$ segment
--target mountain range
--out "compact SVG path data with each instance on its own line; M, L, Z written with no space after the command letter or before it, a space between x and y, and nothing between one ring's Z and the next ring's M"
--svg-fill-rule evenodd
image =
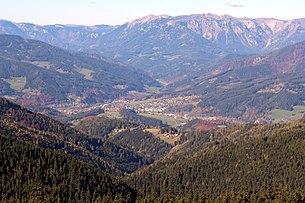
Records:
M210 14L200 14L195 15L173 17L165 15L158 16L150 15L119 26L100 25L94 26L62 25L54 25L42 26L26 23L15 23L7 21L0 21L0 33L17 34L29 39L25 40L17 36L1 35L0 58L4 68L0 75L1 91L2 95L18 96L25 100L36 100L40 102L74 100L79 99L88 103L92 103L120 97L131 91L145 92L150 86L160 87L159 82L163 83L163 92L167 94L199 94L202 101L193 108L207 115L218 115L237 118L249 121L254 121L259 118L264 118L272 109L282 109L291 110L297 105L304 105L304 59L305 19L290 20L237 18L227 15L221 16ZM66 51L41 42L36 39L70 50Z
M123 61L137 68L146 70L155 77L168 80L170 74L170 80L186 77L194 72L198 75L210 70L211 66L229 53L241 55L268 52L299 42L303 41L305 37L305 19L283 20L264 18L257 19L245 18L236 18L228 15L198 14L197 15L179 16L174 17L165 15L158 16L150 15L119 26L98 25L94 26L62 25L51 25L43 26L26 23L15 23L8 21L0 21L0 33L20 35L25 38L36 39L61 47L75 50L90 51Z
M40 41L21 38L20 36L8 35L0 35L0 60L1 68L0 73L1 95L16 96L26 100L43 103L48 102L74 100L80 100L84 102L90 103L118 97L132 91L145 91L148 86L159 86L159 83L144 73L126 65L97 55L81 53L73 53L68 51L45 43Z

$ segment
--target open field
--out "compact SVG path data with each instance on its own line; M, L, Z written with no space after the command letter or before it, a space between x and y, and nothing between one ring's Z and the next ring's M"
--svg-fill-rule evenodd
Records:
M276 109L272 110L270 116L268 117L275 122L288 121L300 119L302 118L305 111L305 106L295 106L292 111L284 110L280 109Z
M135 101L130 103L130 106L133 106L141 104L148 103L160 100L161 99L146 99L148 100Z
M160 139L170 144L174 144L176 140L177 141L178 141L180 137L181 136L174 137L176 136L166 136L166 134L164 134L160 133L160 129L156 128L150 128L146 129L143 131L147 131L153 134L155 137Z
M4 80L9 83L11 88L17 91L21 91L25 86L26 82L26 77L14 77L10 79L9 79Z
M95 72L89 69L81 68L79 72L78 70L79 73L85 76L84 78L88 80L93 80L93 75L91 74L95 73Z
M51 67L51 63L47 61L33 61L32 64L43 68L49 69Z
M161 88L160 87L150 86L145 85L146 90L149 92L159 92Z
M171 117L165 116L154 115L145 113L140 113L139 115L145 116L148 117L155 118L161 120L162 120L163 123L168 125L171 126L175 127L182 123L186 122L186 120L184 119L176 119Z
M104 113L98 115L101 116L105 116L111 118L121 118L120 114L118 113L120 112L111 112L107 111Z

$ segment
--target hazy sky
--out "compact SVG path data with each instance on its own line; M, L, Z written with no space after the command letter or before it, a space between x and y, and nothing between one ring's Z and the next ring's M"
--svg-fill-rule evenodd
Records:
M221 14L227 14L238 17L270 17L284 19L305 18L305 0L0 0L1 4L0 9L0 19L10 20L17 22L30 22L38 24L82 24L86 25L105 24L122 24L150 14L160 15L161 14L166 14L174 16L181 15L206 13Z

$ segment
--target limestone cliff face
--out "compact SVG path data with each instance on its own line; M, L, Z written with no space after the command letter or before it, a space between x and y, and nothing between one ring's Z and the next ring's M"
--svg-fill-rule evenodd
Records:
M84 48L81 46L88 45L93 46L100 43L107 43L105 35L109 34L114 37L130 36L136 33L145 33L148 35L142 35L145 40L157 40L149 35L152 31L162 39L167 35L175 35L180 42L180 46L184 46L183 39L191 40L187 36L191 35L195 41L198 35L211 43L218 46L224 50L241 53L252 52L270 51L305 40L305 19L282 20L267 18L254 19L248 18L237 18L227 15L222 16L210 14L195 14L197 15L179 16L173 17L166 15L157 16L153 15L146 16L123 25L119 26L98 25L94 26L68 25L51 25L43 26L27 23L15 23L4 20L0 21L0 33L5 34L15 34L23 37L41 40L48 43L52 43L57 45ZM170 30L175 33L167 32Z

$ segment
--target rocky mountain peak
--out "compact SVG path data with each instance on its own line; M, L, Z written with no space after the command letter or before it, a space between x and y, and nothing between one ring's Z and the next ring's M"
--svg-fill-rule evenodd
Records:
M128 27L132 27L137 24L142 24L147 23L160 19L164 18L166 19L171 17L168 15L154 15L150 14L152 15L145 16L141 18L135 20L129 23L128 22Z

